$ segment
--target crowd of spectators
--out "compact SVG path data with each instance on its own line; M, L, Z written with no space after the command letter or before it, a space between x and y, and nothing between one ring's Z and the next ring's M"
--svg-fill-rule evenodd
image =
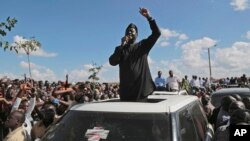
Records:
M230 77L225 78L213 79L210 80L206 77L199 77L196 75L192 75L192 78L189 80L188 76L186 74L182 79L177 76L175 76L173 70L169 70L169 76L162 76L162 71L158 71L157 77L155 77L154 81L156 88L157 91L173 91L186 90L189 94L194 95L198 91L202 91L210 94L218 89L229 87L250 87L250 78L247 78L245 74L239 77L234 77L228 78Z
M35 81L31 79L26 80L10 79L0 79L0 139L5 141L18 139L29 140L33 140L41 138L45 133L52 123L54 123L74 105L78 103L85 103L105 100L115 98L119 98L119 83L102 83L85 81L87 82L68 83L68 81L48 82L50 81ZM221 101L221 106L216 108L211 104L210 99L211 92L230 85L245 86L249 84L249 78L248 80L245 74L238 78L225 78L214 81L214 84L208 84L208 79L195 76L194 75L190 81L186 75L183 79L177 78L172 70L170 70L169 75L166 79L162 78L162 74L159 70L158 77L154 80L158 90L165 91L174 91L183 89L187 91L189 94L198 96L202 104L209 122L213 125L215 131L215 140L228 140L229 132L228 125L235 124L249 124L250 120L250 116L249 112L250 108L250 97L242 98L236 94L232 96L224 97Z
M250 101L250 97L246 97L242 98L240 95L236 94L229 95L222 98L221 102L219 107L215 107L211 104L210 100L211 100L209 96L205 94L201 96L201 102L202 104L208 120L211 124L212 125L215 132L214 141L229 141L230 139L230 125L250 125L250 106L249 108Z
M31 140L42 137L49 125L59 119L69 108L78 103L82 103L98 101L110 99L115 98L119 98L119 85L116 83L106 83L90 82L88 81L84 82L70 83L62 81L54 82L45 81L23 80L0 79L0 140L4 140L10 140L14 138L8 134L10 128L11 129L20 132L20 137L22 132L26 139ZM20 120L16 123L10 118L16 119L20 119L20 112L24 114L25 118L23 122L23 131L20 130L20 126L10 126L13 125L21 125Z
M228 96L223 97L220 102L220 107L215 107L211 102L211 94L215 91L222 88L239 87L246 87L250 88L249 86L250 80L245 74L239 77L224 78L218 79L213 79L210 83L207 78L203 78L193 75L191 80L188 80L188 76L185 76L181 82L178 77L174 75L172 70L169 71L169 76L165 78L162 76L162 72L158 70L158 75L155 79L155 84L158 91L172 91L187 90L188 94L197 96L200 100L202 104L205 113L207 117L208 121L212 126L215 132L214 141L229 141L230 133L229 129L230 125L250 125L250 97L242 97L236 93Z

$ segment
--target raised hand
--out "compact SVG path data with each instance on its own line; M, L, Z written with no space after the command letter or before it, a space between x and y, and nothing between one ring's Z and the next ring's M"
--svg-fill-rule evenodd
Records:
M144 8L139 8L139 11L141 15L147 18L150 18L151 17L148 9Z

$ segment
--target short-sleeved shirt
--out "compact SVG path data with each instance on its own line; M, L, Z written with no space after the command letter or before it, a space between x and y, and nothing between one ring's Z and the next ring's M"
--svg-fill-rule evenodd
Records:
M168 77L166 81L166 83L170 89L175 90L179 90L179 84L180 80L175 76L171 77Z

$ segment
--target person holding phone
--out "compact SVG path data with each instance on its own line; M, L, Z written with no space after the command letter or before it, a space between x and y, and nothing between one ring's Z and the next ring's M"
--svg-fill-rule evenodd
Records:
M159 37L160 37L161 33L155 21L151 16L149 10L145 8L140 8L139 12L142 16L146 18L149 23L150 27L152 31L151 35L149 37L138 42L135 41L138 35L138 30L136 25L132 23L128 25L125 32L125 36L121 40L121 44L117 47L116 47L114 52L109 59L109 63L113 66L119 65L120 81L120 101L147 101L147 96L151 94L156 88L149 69L148 59L148 55L151 49L154 45Z

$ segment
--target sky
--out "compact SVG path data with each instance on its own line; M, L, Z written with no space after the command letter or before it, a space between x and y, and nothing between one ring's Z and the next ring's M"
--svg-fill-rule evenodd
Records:
M164 78L168 77L168 71L173 70L175 75L181 78L186 74L190 79L193 74L202 77L209 77L208 48L210 49L212 77L216 78L231 77L239 77L243 74L250 75L250 0L101 0L76 0L72 1L66 0L27 0L23 1L17 0L1 0L0 22L5 21L7 17L16 18L18 21L15 27L1 39L13 43L34 37L43 44L40 49L31 53L30 57L32 77L36 80L47 80L52 81L65 80L65 75L69 74L69 81L73 82L82 81L87 81L90 74L89 69L93 67L93 62L99 66L103 66L98 75L100 82L119 82L119 66L111 66L108 61L111 54L113 54L115 47L119 45L124 34L128 24L133 23L137 25L138 29L138 36L137 41L147 38L151 33L148 22L139 12L139 7L144 7L148 9L151 15L156 21L161 31L161 36L150 52L148 58L151 74L153 79L157 76L157 72L161 70ZM27 56L24 52L20 51L19 54L9 51L5 51L0 47L0 78L6 76L10 78L17 78L22 79L24 74L29 76Z

